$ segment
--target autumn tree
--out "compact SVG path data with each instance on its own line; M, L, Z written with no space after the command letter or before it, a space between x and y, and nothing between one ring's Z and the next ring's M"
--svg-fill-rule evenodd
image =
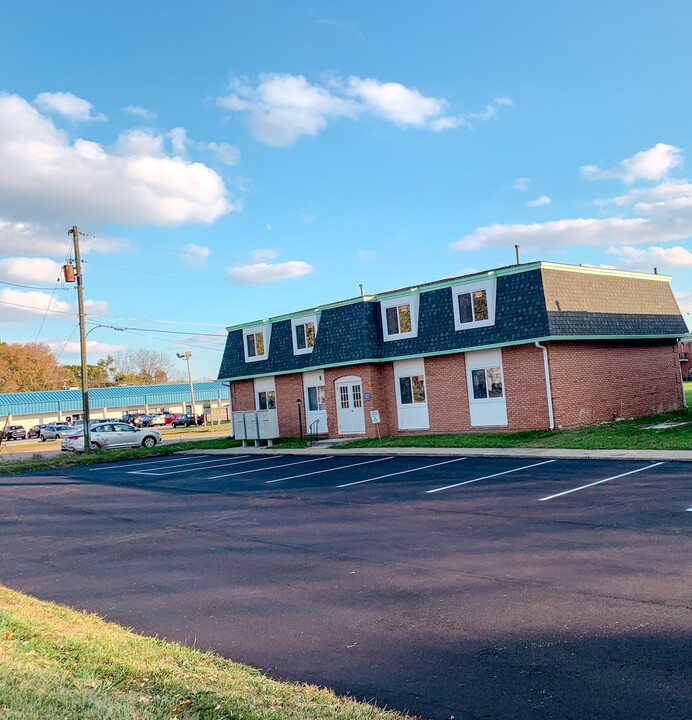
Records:
M128 349L114 353L113 364L114 369L113 376L116 384L128 384L137 385L160 384L170 382L175 371L175 367L172 358L164 352L145 349Z
M63 387L65 372L48 345L41 343L0 343L0 392L42 391L59 389Z

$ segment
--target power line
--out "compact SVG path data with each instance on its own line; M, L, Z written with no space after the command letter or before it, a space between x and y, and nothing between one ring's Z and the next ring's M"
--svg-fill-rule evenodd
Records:
M9 302L9 301L0 300L0 304L8 305L16 307L19 307L35 311L41 311L50 312L56 314L60 314L74 316L78 314L75 312L63 311L46 308L37 308L36 306L32 306Z
M52 289L49 287L33 286L14 283L7 281L0 280L0 283L6 285L19 288L26 289L41 291L49 291L53 290L53 292L58 289L63 290L69 290L69 288L65 287L60 288L56 286L56 287Z

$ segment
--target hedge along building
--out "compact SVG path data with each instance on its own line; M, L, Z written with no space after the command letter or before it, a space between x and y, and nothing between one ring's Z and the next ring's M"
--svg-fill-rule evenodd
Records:
M364 296L304 311L230 327L218 378L230 381L233 410L276 409L281 436L297 436L299 429L298 412L306 426L318 420L321 434L375 436L371 410L379 410L382 434L503 429L511 430L565 428L680 408L684 402L676 340L688 331L669 285L670 277L541 262L511 266L371 296Z

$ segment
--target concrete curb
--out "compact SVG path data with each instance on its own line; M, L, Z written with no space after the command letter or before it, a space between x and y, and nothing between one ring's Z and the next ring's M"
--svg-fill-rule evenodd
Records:
M633 460L640 461L692 461L692 450L643 450L621 449L599 450L528 448L391 448L384 447L376 448L343 449L321 446L304 449L285 449L261 447L197 450L189 450L186 454L212 455L234 453L254 455L332 455L336 456L365 455L383 456L388 455L413 456L453 456L500 457L567 459Z

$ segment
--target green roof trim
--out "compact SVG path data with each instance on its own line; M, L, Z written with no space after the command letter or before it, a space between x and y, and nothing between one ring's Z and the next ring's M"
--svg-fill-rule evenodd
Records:
M446 355L524 345L532 345L536 342L542 343L549 342L601 341L608 340L678 340L679 336L663 335L593 335L589 336L546 336L529 339L492 344L486 344L453 349L393 357L360 359L297 369L231 377L220 378L219 381L228 382L281 375L298 374L338 367L345 367L362 364L381 363Z

